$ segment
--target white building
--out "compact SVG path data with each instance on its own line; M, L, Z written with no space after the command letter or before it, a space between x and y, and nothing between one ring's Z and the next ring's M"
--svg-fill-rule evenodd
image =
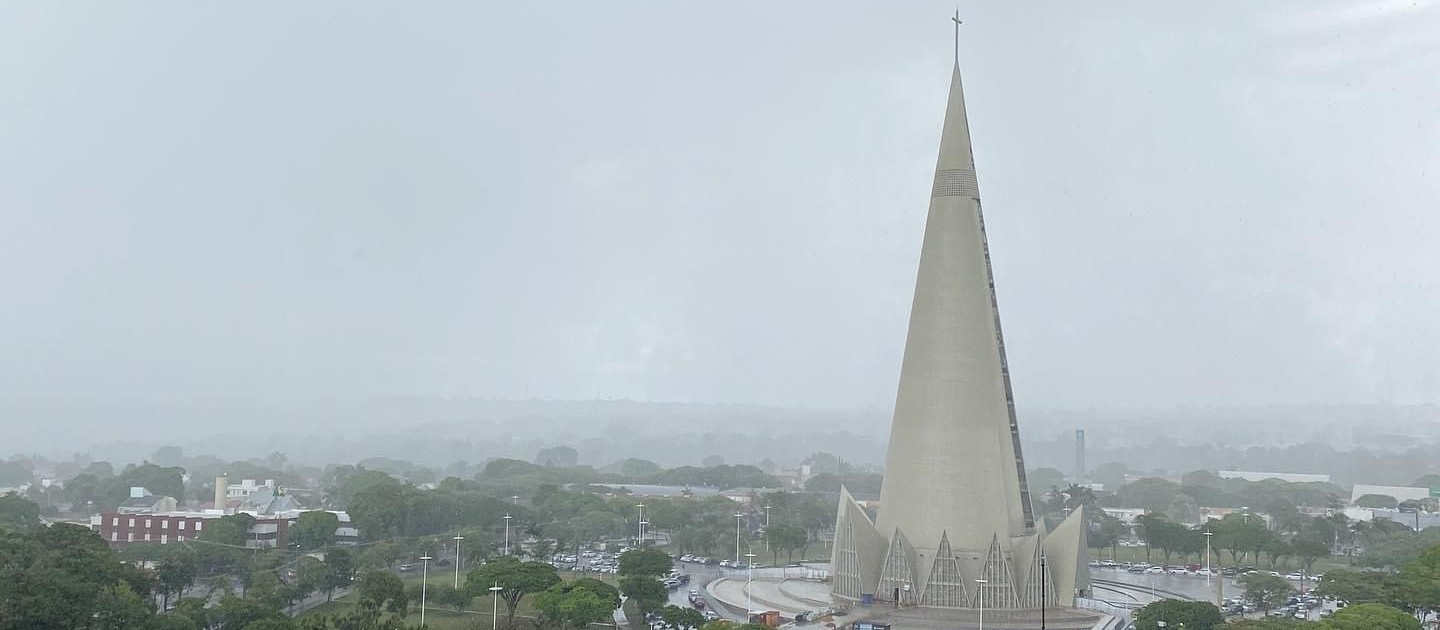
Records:
M1389 486L1357 484L1352 489L1352 496L1349 502L1353 503L1361 497L1367 495L1376 495L1389 496L1395 498L1397 503L1412 500L1421 500L1431 497L1430 488Z
M1221 479L1241 479L1254 482L1263 481L1269 479L1275 479L1292 483L1331 482L1331 477L1327 474L1287 473L1246 471L1236 471L1222 470L1217 473Z

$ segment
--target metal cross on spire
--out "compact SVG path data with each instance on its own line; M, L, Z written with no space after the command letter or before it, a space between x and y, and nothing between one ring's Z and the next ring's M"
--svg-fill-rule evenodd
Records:
M963 23L959 16L958 8L957 8L952 19L955 24L955 39L954 43L955 51L955 62L958 66L958 51L959 29L960 25Z

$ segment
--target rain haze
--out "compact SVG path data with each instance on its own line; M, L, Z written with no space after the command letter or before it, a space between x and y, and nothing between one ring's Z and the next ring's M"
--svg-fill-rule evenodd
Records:
M842 416L848 429L883 440L895 394L952 56L951 3L698 3L7 3L0 10L0 421L9 451L73 452L116 440L192 443L212 433L253 432L238 425L299 430L372 414L380 427L467 418L443 401L623 401L733 406L768 418L787 409L816 427ZM1433 405L1440 388L1440 38L1440 2L1264 2L962 5L959 52L1016 399L1023 415L1077 413L1103 421L1105 409L1265 408L1282 405ZM145 436L147 427L191 427L188 435Z

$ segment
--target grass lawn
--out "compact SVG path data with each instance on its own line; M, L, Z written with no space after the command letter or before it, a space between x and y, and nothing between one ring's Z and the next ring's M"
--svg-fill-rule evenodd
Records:
M459 613L452 609L439 609L431 608L426 611L426 629L431 630L490 630L491 620L488 610L483 614L471 612ZM343 614L353 610L359 605L351 601L342 601L338 599L334 602L322 605L305 613L302 617L322 615ZM419 625L420 618L418 604L412 606L411 613L403 619L407 625ZM503 627L505 622L503 603L499 623ZM524 627L529 624L517 618L517 625Z

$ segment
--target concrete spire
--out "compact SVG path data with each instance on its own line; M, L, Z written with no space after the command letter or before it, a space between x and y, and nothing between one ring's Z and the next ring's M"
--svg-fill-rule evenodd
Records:
M953 70L930 201L888 449L875 533L891 547L885 554L861 551L858 543L851 545L865 574L883 568L874 596L888 601L907 584L925 592L936 566L951 572L954 564L936 563L937 556L952 556L965 578L1006 576L997 605L1031 607L1045 581L1029 578L1028 565L1045 539L1032 514L989 255L959 64ZM919 601L954 601L963 595L956 592L911 593ZM1047 550L1084 559L1073 544L1049 544ZM853 529L864 529L858 518L841 518L842 524ZM1055 583L1074 584L1073 572ZM905 550L895 550L895 540L904 541ZM1074 560L1051 559L1073 567ZM1066 604L1071 590L1059 593ZM936 584L951 584L949 576Z
M1006 538L1028 534L1034 526L1021 477L1023 470L1014 429L1009 381L995 298L961 78L957 67L953 72L922 249L887 459L887 468L877 526L888 539L892 528L901 527L914 545L934 547L946 531L951 545L958 549L985 550L996 535Z

